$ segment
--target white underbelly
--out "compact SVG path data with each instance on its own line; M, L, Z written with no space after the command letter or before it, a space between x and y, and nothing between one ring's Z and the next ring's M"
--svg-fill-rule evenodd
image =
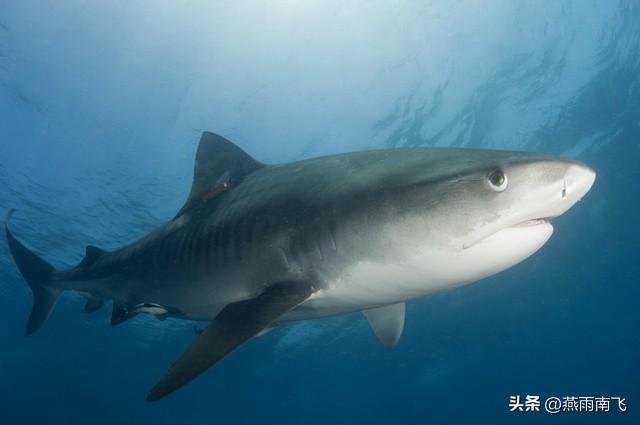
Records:
M495 274L520 262L542 247L552 234L553 227L547 223L538 225L507 228L479 242L469 249L443 250L438 251L426 246L385 261L361 260L350 266L338 277L328 281L325 287L313 294L311 298L288 314L285 319L296 320L335 315L364 310L410 300L436 292L471 283Z
M369 261L362 261L352 266L339 277L327 283L326 287L316 292L304 303L286 316L284 320L299 320L350 313L405 301L447 288L446 283L430 275L424 263L414 261L400 264L396 263L380 263Z

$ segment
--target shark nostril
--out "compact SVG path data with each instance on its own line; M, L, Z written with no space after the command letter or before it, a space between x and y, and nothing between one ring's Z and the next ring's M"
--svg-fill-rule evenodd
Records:
M567 195L567 187L566 180L567 179L563 180L563 186L561 194L562 198L562 199L566 199Z

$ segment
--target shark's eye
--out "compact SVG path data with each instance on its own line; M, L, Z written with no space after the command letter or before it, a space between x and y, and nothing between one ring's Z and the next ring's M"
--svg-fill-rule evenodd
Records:
M499 192L504 191L507 187L508 182L507 177L502 171L497 170L488 175L488 180L491 186L494 190Z

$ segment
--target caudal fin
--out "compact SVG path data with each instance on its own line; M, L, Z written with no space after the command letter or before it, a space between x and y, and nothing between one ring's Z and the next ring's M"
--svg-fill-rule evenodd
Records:
M44 323L51 313L60 295L60 290L47 285L51 275L55 272L55 268L27 248L14 237L9 230L9 222L14 210L12 209L7 212L5 223L5 230L10 251L19 270L32 291L33 295L33 305L26 328L26 335L30 335L38 329Z

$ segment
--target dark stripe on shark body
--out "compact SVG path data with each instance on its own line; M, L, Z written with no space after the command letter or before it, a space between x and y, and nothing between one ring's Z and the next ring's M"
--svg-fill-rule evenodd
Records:
M159 254L160 264L164 267L166 267L169 261L170 253L170 246L169 248L170 240L166 238L160 242L159 249Z
M248 226L249 228L248 221L252 218L248 216L238 221L238 233L237 237L238 245L238 254L237 259L242 262L246 255L246 251L249 244L247 240Z
M254 254L253 247L254 243L253 238L253 234L255 217L254 214L249 214L246 218L242 220L243 234L243 253L247 258L251 258Z
M182 232L178 235L176 239L177 249L177 256L181 264L185 264L187 257L187 243L188 231L186 230Z
M193 271L193 267L194 259L197 255L197 244L198 240L196 231L192 231L189 235L187 240L188 248L188 255L185 264L189 271Z
M325 257L322 248L322 246L318 238L314 238L314 240L319 258L322 261L324 261Z
M215 228L208 225L206 235L206 243L205 252L203 256L203 262L202 260L203 269L207 270L212 262L212 256L215 251Z
M184 238L182 242L183 248L183 265L185 265L189 264L189 261L191 257L192 247L192 233L195 231L192 229L187 229Z
M244 234L242 226L244 224L239 220L235 220L232 225L231 241L232 247L232 261L240 262L243 256L244 240Z
M331 218L330 217L327 224L328 236L330 240L333 251L337 251L336 234L336 223L335 219Z
M207 253L209 250L208 242L209 244L209 230L206 226L198 236L199 240L198 249L198 254L197 259L195 265L195 269L203 271L206 270L207 263L208 259Z
M214 268L218 268L219 264L218 260L220 253L220 239L221 241L220 226L215 226L212 230L213 238L213 242L211 258L211 263Z
M311 259L319 259L323 258L323 256L318 239L319 232L316 226L312 226L312 227L302 234L303 245L305 257L306 256Z
M176 237L172 238L170 250L171 262L173 264L178 264L180 261L179 253L180 249L179 240L179 234L177 234Z
M239 248L238 244L239 228L237 220L233 220L229 226L230 231L229 232L229 262L236 260L239 256L238 249Z
M226 267L228 259L229 253L229 239L231 238L229 226L224 226L221 230L220 253L220 267L222 268Z
M189 269L194 270L200 259L202 255L202 231L196 231L193 235L193 239L191 243L193 247L191 251L191 257L189 260Z
M185 258L185 265L190 266L193 262L193 258L195 255L196 249L195 245L196 239L196 233L198 229L195 227L189 230L190 231L186 237L185 242L186 249Z

